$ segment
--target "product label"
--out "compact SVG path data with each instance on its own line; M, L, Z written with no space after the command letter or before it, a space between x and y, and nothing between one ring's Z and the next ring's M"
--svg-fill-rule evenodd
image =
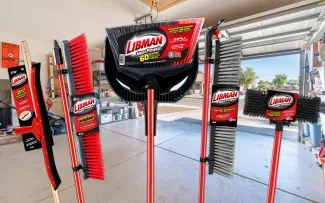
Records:
M72 97L72 103L71 114L74 118L74 121L77 135L80 136L99 132L99 128L98 117L96 106L96 99L94 93L90 93L92 94L86 94Z
M33 105L31 93L26 72L25 66L20 66L16 67L10 68L8 70L9 76L11 83L12 94L13 94L15 104L19 122L20 126L31 126L34 118L34 113L35 111ZM27 133L22 135L24 146L26 151L29 151L41 148L41 142L38 141L32 133Z
M239 87L233 86L229 86L213 85L212 90L211 104L210 119L210 125L219 126L223 126L236 127L237 125L238 110L239 92Z
M177 24L162 26L156 28L152 28L141 31L130 33L122 36L118 38L119 54L119 65L135 65L153 63L163 63L172 62L185 59L187 55L190 44L193 34L194 29L199 25L192 23L187 24Z
M296 109L298 94L296 93L282 92L270 90L269 89L268 94L267 107L265 116L267 119L276 120L293 120L296 115Z

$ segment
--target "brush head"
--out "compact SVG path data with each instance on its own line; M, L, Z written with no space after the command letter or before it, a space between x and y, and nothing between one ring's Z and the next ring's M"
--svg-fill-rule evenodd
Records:
M197 44L198 37L203 24L203 19L187 19L189 20L170 21L110 28L107 29L107 36L105 44L105 69L108 80L115 92L125 101L146 101L146 89L155 89L156 94L154 98L158 101L171 102L177 102L192 85L195 80L198 69Z
M233 178L234 163L236 130L238 114L239 86L240 63L242 39L241 37L236 37L232 39L223 41L216 41L215 46L215 65L213 79L210 119L211 128L210 129L210 158L212 158L212 164L209 165L209 174L216 173L228 178Z
M281 101L288 104L277 107L277 109L272 109L273 111L282 112L281 114L289 108L295 108L294 110L296 111L295 115L292 115L289 117L294 118L292 121L299 120L297 121L303 122L316 123L318 122L320 106L321 101L319 97L299 96L295 98L294 94L285 92L276 92L277 95L282 97L285 96L285 99L281 98L277 101L279 102ZM268 98L268 92L256 90L247 90L245 96L245 102L243 114L256 117L265 117L270 118L266 116L266 110L271 108L269 104L272 98ZM275 91L269 91L270 93Z
M72 114L74 117L75 130L78 136L79 150L79 158L84 171L84 179L90 178L94 179L103 180L105 179L103 158L99 131L98 116L96 108L96 101L93 89L92 76L88 52L87 40L85 34L83 34L69 41L64 41L64 45L65 55L68 72L71 73L70 82L72 82L70 89L73 95L72 99L73 109Z

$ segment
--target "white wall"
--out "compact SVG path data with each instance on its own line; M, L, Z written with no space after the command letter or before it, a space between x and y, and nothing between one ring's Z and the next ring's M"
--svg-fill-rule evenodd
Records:
M41 75L46 77L41 77L41 81L42 85L43 93L45 93L46 89L48 69L47 66L47 54L52 51L52 46L53 46L51 41L47 42L35 39L28 38L21 36L7 33L3 32L0 31L0 42L5 42L12 43L20 45L21 41L25 40L27 42L31 57L32 62L40 62L41 64ZM9 79L7 69L1 67L1 62L0 65L0 78L3 79ZM20 58L22 61L22 55L20 50ZM21 66L24 63L20 63Z

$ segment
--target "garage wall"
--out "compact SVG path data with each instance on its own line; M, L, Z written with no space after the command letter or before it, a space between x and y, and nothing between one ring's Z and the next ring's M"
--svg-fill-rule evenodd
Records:
M50 41L48 42L43 41L29 38L22 36L12 34L3 32L0 32L0 42L5 42L12 43L20 45L22 40L26 40L28 45L32 61L39 62L42 64L41 73L41 75L46 76L47 76L47 60L46 56L51 50L53 45ZM1 62L0 65L0 79L9 79L8 75L7 70L1 67ZM47 77L42 77L41 80L42 84L46 84L47 80ZM46 85L43 85L43 91L45 94L46 86ZM20 52L20 59L22 59L22 56ZM20 63L21 66L24 63Z
M1 53L1 42L5 42L12 43L20 45L22 40L26 40L28 45L32 61L39 62L42 64L41 69L41 76L42 74L41 80L43 92L45 96L48 79L48 71L47 54L52 51L53 45L53 41L44 41L30 38L18 35L8 33L4 32L0 32L0 58L2 57ZM54 113L61 115L63 114L62 109L61 99L58 98L53 100L53 109ZM89 49L89 56L91 61L101 58L101 50L93 49ZM7 69L1 67L1 61L0 63L0 79L9 79ZM13 124L14 126L18 125L18 121L16 111L14 110L12 111L13 117ZM22 56L20 52L20 59L22 59ZM21 61L20 65L24 64ZM12 100L13 103L13 97Z

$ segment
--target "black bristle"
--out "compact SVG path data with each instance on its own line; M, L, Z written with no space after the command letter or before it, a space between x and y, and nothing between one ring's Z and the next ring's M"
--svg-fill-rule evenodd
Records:
M298 121L302 122L317 123L318 121L320 109L321 99L318 97L300 96L298 97L297 106L297 110L296 117Z
M263 91L253 90L250 90L250 89L246 91L245 96L245 102L243 114L245 115L257 117L264 117L267 106L267 92Z

